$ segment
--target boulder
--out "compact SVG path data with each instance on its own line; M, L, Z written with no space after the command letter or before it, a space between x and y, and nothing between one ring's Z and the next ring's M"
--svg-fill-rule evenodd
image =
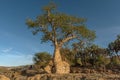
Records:
M67 62L63 61L60 61L60 62L53 65L53 62L51 60L49 63L44 69L47 73L54 73L63 74L70 73L70 66Z
M100 78L97 80L104 80L106 79Z
M3 75L0 75L0 80L10 80L10 79Z
M47 73L52 73L53 63L52 59L44 69Z
M49 65L48 65L44 68L47 73L53 73L51 71L52 67Z
M63 74L71 73L70 72L70 66L67 62L63 61L60 62L55 65L56 73Z

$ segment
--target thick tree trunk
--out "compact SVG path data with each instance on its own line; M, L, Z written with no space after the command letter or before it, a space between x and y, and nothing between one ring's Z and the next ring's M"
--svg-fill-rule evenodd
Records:
M59 46L55 46L54 53L54 64L56 64L62 61L62 60L60 52L60 47Z
M62 74L71 72L70 71L70 66L67 62L63 61L62 60L60 52L60 47L59 46L55 46L54 55L54 63L55 69L55 73Z

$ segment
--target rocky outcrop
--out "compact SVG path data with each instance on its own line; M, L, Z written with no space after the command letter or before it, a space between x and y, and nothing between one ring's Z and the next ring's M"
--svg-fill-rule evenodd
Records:
M11 80L9 78L3 75L0 75L0 80Z
M52 73L52 67L49 65L48 65L44 68L47 73Z
M79 73L77 74L37 74L33 76L23 76L21 75L11 78L10 79L5 76L4 75L0 76L0 80L120 80L120 75L118 74L119 75L114 74L110 75L104 74L85 74Z
M70 73L70 66L67 62L63 61L61 61L55 65L54 66L52 61L48 62L50 63L43 69L48 73L52 73L65 74ZM55 69L55 67L56 67L56 68Z
M55 72L51 70L53 70L53 62L52 59L44 69L47 73L52 73Z
M82 68L78 67L71 67L71 73L67 74L68 73L62 74L54 74L48 73L50 74L46 73L42 73L40 72L43 72L44 69L42 70L39 69L40 73L38 71L34 70L32 66L32 68L24 70L23 69L19 70L21 69L17 69L17 71L12 69L13 70L1 72L0 75L1 73L0 78L0 80L120 80L120 73L113 73L112 70L106 70L106 72L100 72L95 69ZM63 63L64 63L65 66L67 64L64 62L61 63L60 64L59 62L60 68ZM51 65L53 67L51 63L48 65ZM63 67L61 67L64 69L67 69Z
M69 73L70 73L70 66L67 62L63 61L62 61L56 64L56 73L64 74Z

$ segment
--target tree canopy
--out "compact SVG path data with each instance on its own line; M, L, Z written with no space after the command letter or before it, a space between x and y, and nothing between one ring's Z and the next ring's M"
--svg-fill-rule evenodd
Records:
M88 29L87 29L85 25L86 19L73 16L62 13L56 11L56 6L53 4L49 4L49 5L44 7L43 10L44 10L44 14L42 14L38 16L37 16L36 20L34 20L28 19L27 22L27 26L28 24L29 28L32 28L33 30L33 34L39 33L39 31L42 35L42 39L41 37L42 42L52 41L53 44L57 43L55 42L59 43L59 46L61 46L66 42L72 39L78 38L79 39L86 38L90 40L93 40L95 37L95 32Z

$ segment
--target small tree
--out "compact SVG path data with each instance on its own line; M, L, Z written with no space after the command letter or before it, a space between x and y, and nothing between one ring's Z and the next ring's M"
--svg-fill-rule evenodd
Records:
M114 66L120 65L120 61L118 57L114 56L113 55L111 64Z
M87 48L88 55L89 57L89 61L92 65L92 66L96 67L100 67L102 65L106 66L109 62L109 61L107 57L107 53L108 55L107 50L108 49L101 48L97 45L93 45L95 44L91 45L91 46Z
M45 52L38 52L40 53L36 53L33 58L34 63L41 66L41 67L45 67L49 62L52 58L52 57L49 53Z
M95 32L90 30L86 28L84 23L85 23L86 20L84 18L80 18L73 16L68 15L66 14L60 13L56 11L56 7L55 4L51 3L53 4L49 4L49 5L44 7L43 9L45 13L39 16L37 16L36 20L34 20L28 19L27 21L27 25L33 30L33 34L40 33L41 33L42 37L41 39L43 43L44 42L51 41L53 43L54 49L54 57L53 55L54 64L56 72L57 73L69 73L70 70L67 69L69 67L67 63L62 61L61 54L60 55L60 50L65 43L71 41L69 40L77 39L81 39L85 38L86 39L93 40L95 37ZM67 68L66 67L67 65Z
M117 56L119 60L120 58L119 59L120 46L120 35L118 35L116 40L110 43L109 43L108 47L111 58L113 56Z
M102 55L98 55L97 59L95 65L96 63L97 68L98 67L104 66L104 67L110 63L110 59L105 56L101 54Z

